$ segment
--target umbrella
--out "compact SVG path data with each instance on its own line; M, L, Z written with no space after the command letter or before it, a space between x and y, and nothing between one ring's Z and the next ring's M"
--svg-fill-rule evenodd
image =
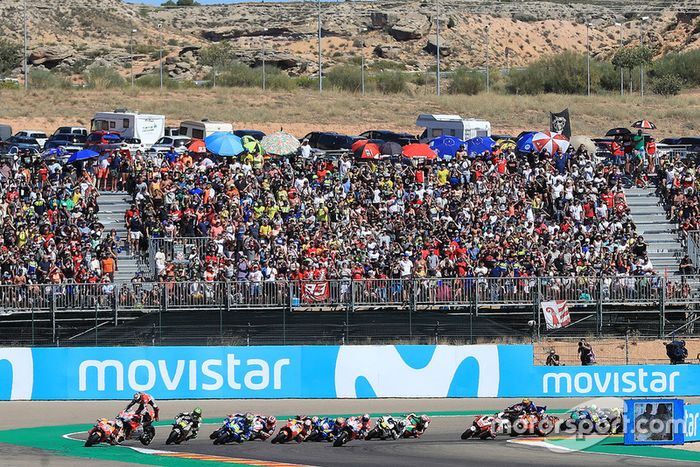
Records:
M260 144L266 153L279 156L284 156L294 154L300 146L299 140L292 135L281 131L280 131L264 136Z
M496 141L495 146L502 150L503 151L515 150L517 146L515 141L511 139L500 139Z
M109 141L117 141L121 139L121 136L117 134L113 133L109 133L102 136L103 139Z
M586 150L590 155L594 155L596 152L596 146L592 139L586 136L577 136L572 137L570 141L571 145L574 149L578 149L582 144Z
M652 122L647 120L639 120L631 125L632 128L643 129L652 130L657 129L656 125Z
M207 137L206 137L204 141L207 149L212 153L224 157L229 157L238 155L244 152L244 148L241 141L241 138L230 133L222 132L217 132Z
M487 137L477 137L470 139L466 141L467 149L467 154L481 154L487 151L491 151L495 145L495 141L490 137L486 136Z
M556 152L563 152L567 150L570 144L568 139L563 135L559 133L547 131L539 132L533 135L532 142L535 147L538 151L546 150L549 154L553 154Z
M352 150L355 156L359 159L379 159L381 152L379 147L377 144L369 142L366 140L359 140L352 144Z
M260 143L256 138L250 135L245 135L241 138L244 147L247 152L251 154L263 154L264 152L262 147Z
M403 147L402 151L402 155L410 159L415 159L424 158L429 160L433 160L437 158L437 154L431 149L429 145L425 144L413 143Z
M534 132L526 133L519 138L516 146L518 151L528 153L536 148L533 145L532 139L535 134Z
M604 135L609 137L630 135L632 133L631 132L628 128L624 128L620 127L621 128L615 128L608 130L608 132Z
M206 153L207 151L206 145L204 141L199 139L193 139L188 146L188 150L191 152L195 153L200 154Z
M429 144L430 148L442 159L450 159L454 157L460 146L464 144L462 140L453 136L442 135L431 140Z
M387 142L381 145L380 151L381 149L381 154L390 156L394 156L401 155L403 149L401 145L395 142Z
M73 154L70 157L67 161L67 163L72 163L76 162L90 159L98 157L100 153L88 149L84 149Z

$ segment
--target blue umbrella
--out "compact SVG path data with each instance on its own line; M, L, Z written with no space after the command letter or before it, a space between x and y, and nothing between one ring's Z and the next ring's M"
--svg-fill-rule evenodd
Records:
M525 134L518 139L516 146L518 152L528 153L536 148L535 147L532 141L533 137L536 133L535 132L531 132Z
M487 136L483 137L478 137L472 138L466 141L466 147L468 155L477 154L481 154L487 151L491 151L495 145L495 141L491 138Z
M73 154L70 157L67 161L67 163L71 163L90 159L98 157L100 153L88 149L84 149Z
M110 134L106 134L101 137L105 140L112 141L117 141L121 139L120 135L111 133Z
M244 152L245 150L241 138L230 133L222 132L217 132L205 138L204 142L208 151L214 154L225 157L235 156Z
M453 136L442 135L431 140L429 144L430 148L442 159L450 159L454 157L460 146L464 144L462 140Z

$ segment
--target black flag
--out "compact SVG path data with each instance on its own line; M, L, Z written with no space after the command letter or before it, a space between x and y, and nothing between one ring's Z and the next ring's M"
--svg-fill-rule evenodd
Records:
M550 112L550 131L560 133L569 138L571 137L571 125L569 113L569 109L568 108L558 113L554 113Z

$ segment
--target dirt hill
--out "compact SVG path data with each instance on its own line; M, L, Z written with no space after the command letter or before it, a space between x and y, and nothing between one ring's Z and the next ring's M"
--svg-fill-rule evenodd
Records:
M313 2L281 3L251 3L166 9L124 3L120 0L27 0L29 16L30 62L32 66L54 69L76 77L89 66L110 65L127 75L133 45L136 76L157 71L161 39L166 57L166 71L173 78L193 79L201 77L210 71L197 63L200 48L214 42L228 41L239 60L250 65L260 64L264 48L266 61L296 75L317 72L317 4ZM441 45L445 70L462 66L479 68L485 65L487 35L491 66L504 68L523 66L541 56L568 50L586 52L586 22L590 23L590 41L593 56L609 57L620 43L638 43L642 29L645 43L654 45L660 54L700 47L700 7L697 0L687 0L679 2L603 0L559 2L488 0L440 0ZM436 1L392 1L321 3L324 67L355 61L364 53L370 66L420 71L428 70L435 63ZM0 5L0 35L21 43L23 20L22 0L1 0ZM646 14L650 20L639 21Z

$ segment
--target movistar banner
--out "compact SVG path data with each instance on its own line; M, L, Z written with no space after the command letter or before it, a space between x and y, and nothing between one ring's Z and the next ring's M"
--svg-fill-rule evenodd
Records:
M0 400L129 399L135 391L147 391L158 399L201 398L313 398L438 397L500 397L617 396L626 397L687 396L700 395L700 365L676 365L561 367L534 366L532 347L527 345L476 345L472 346L302 346L226 347L6 348L0 348Z

